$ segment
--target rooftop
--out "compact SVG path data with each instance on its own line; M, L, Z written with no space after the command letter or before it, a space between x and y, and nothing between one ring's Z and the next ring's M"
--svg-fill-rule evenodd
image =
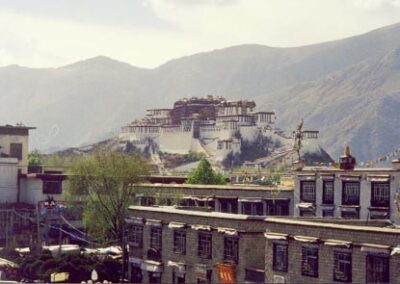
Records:
M276 186L254 185L234 185L230 184L224 185L210 185L188 184L173 184L155 183L149 184L151 183L143 183L138 186L145 187L161 187L181 189L204 189L227 190L250 190L271 191L275 190L286 191L293 191L293 187Z

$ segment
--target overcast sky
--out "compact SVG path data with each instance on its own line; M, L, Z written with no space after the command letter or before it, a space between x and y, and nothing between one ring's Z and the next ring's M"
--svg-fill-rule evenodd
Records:
M297 46L337 39L363 33L387 25L400 22L400 0L0 0L0 66L15 64L32 67L56 67L99 55L104 55L142 67L155 67L171 59L199 52L241 44L254 43L278 47Z

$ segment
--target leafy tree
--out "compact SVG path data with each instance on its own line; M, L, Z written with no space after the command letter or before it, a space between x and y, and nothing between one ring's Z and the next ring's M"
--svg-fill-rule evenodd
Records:
M207 160L203 158L200 162L196 169L191 172L188 176L186 183L191 184L226 184L226 181L224 177L221 173L215 172L212 168L210 164Z
M110 152L96 152L85 158L77 162L71 169L71 176L68 181L70 186L68 186L70 198L82 200L86 202L84 209L84 223L90 234L98 240L106 244L122 244L124 220L127 215L128 206L132 204L135 193L135 184L143 181L145 176L148 175L148 166L144 158L138 155L130 156L119 153L108 151Z
M28 164L31 166L38 166L42 165L42 156L39 151L35 149L36 150L31 151L28 155Z

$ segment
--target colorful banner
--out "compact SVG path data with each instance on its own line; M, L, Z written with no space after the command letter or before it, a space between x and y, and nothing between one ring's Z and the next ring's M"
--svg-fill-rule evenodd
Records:
M219 282L227 284L234 283L236 282L235 267L234 265L230 264L217 263L216 266L218 272Z

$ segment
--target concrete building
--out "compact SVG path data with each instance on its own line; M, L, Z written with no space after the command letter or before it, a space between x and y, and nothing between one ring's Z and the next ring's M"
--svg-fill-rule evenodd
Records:
M202 185L180 184L142 184L137 186L138 200L138 205L178 205L190 208L202 208L210 211L239 214L266 216L293 216L293 188L290 183L288 186L282 185L269 186L251 185Z
M5 157L16 158L18 161L18 168L22 173L26 173L28 165L29 141L29 130L36 129L33 127L28 127L21 124L17 124L16 126L8 125L0 126L0 157Z
M371 224L356 220L353 224L331 219L325 222L313 220L304 221L294 218L277 218L271 217L266 219L266 224L265 283L336 283L340 282L357 283L400 283L400 229L389 226L383 222Z
M340 169L332 167L306 167L294 173L295 186L294 193L294 204L296 204L294 211L294 216L338 217L367 220L372 219L388 219L399 225L400 219L399 215L400 203L400 162L396 159L390 168L360 168Z
M205 212L190 210L184 210L171 207L151 207L133 206L129 208L130 216L126 221L128 232L127 239L129 246L129 280L134 283L230 283L257 280L264 281L264 256L265 246L263 218L256 216L237 215L217 212Z
M138 283L309 283L336 283L340 282L359 283L396 283L400 281L400 230L392 226L390 222L383 220L378 220L367 222L359 220L335 219L302 219L291 217L264 217L189 210L173 207L158 207L130 206L129 217L126 221L126 237L129 247L129 280Z

